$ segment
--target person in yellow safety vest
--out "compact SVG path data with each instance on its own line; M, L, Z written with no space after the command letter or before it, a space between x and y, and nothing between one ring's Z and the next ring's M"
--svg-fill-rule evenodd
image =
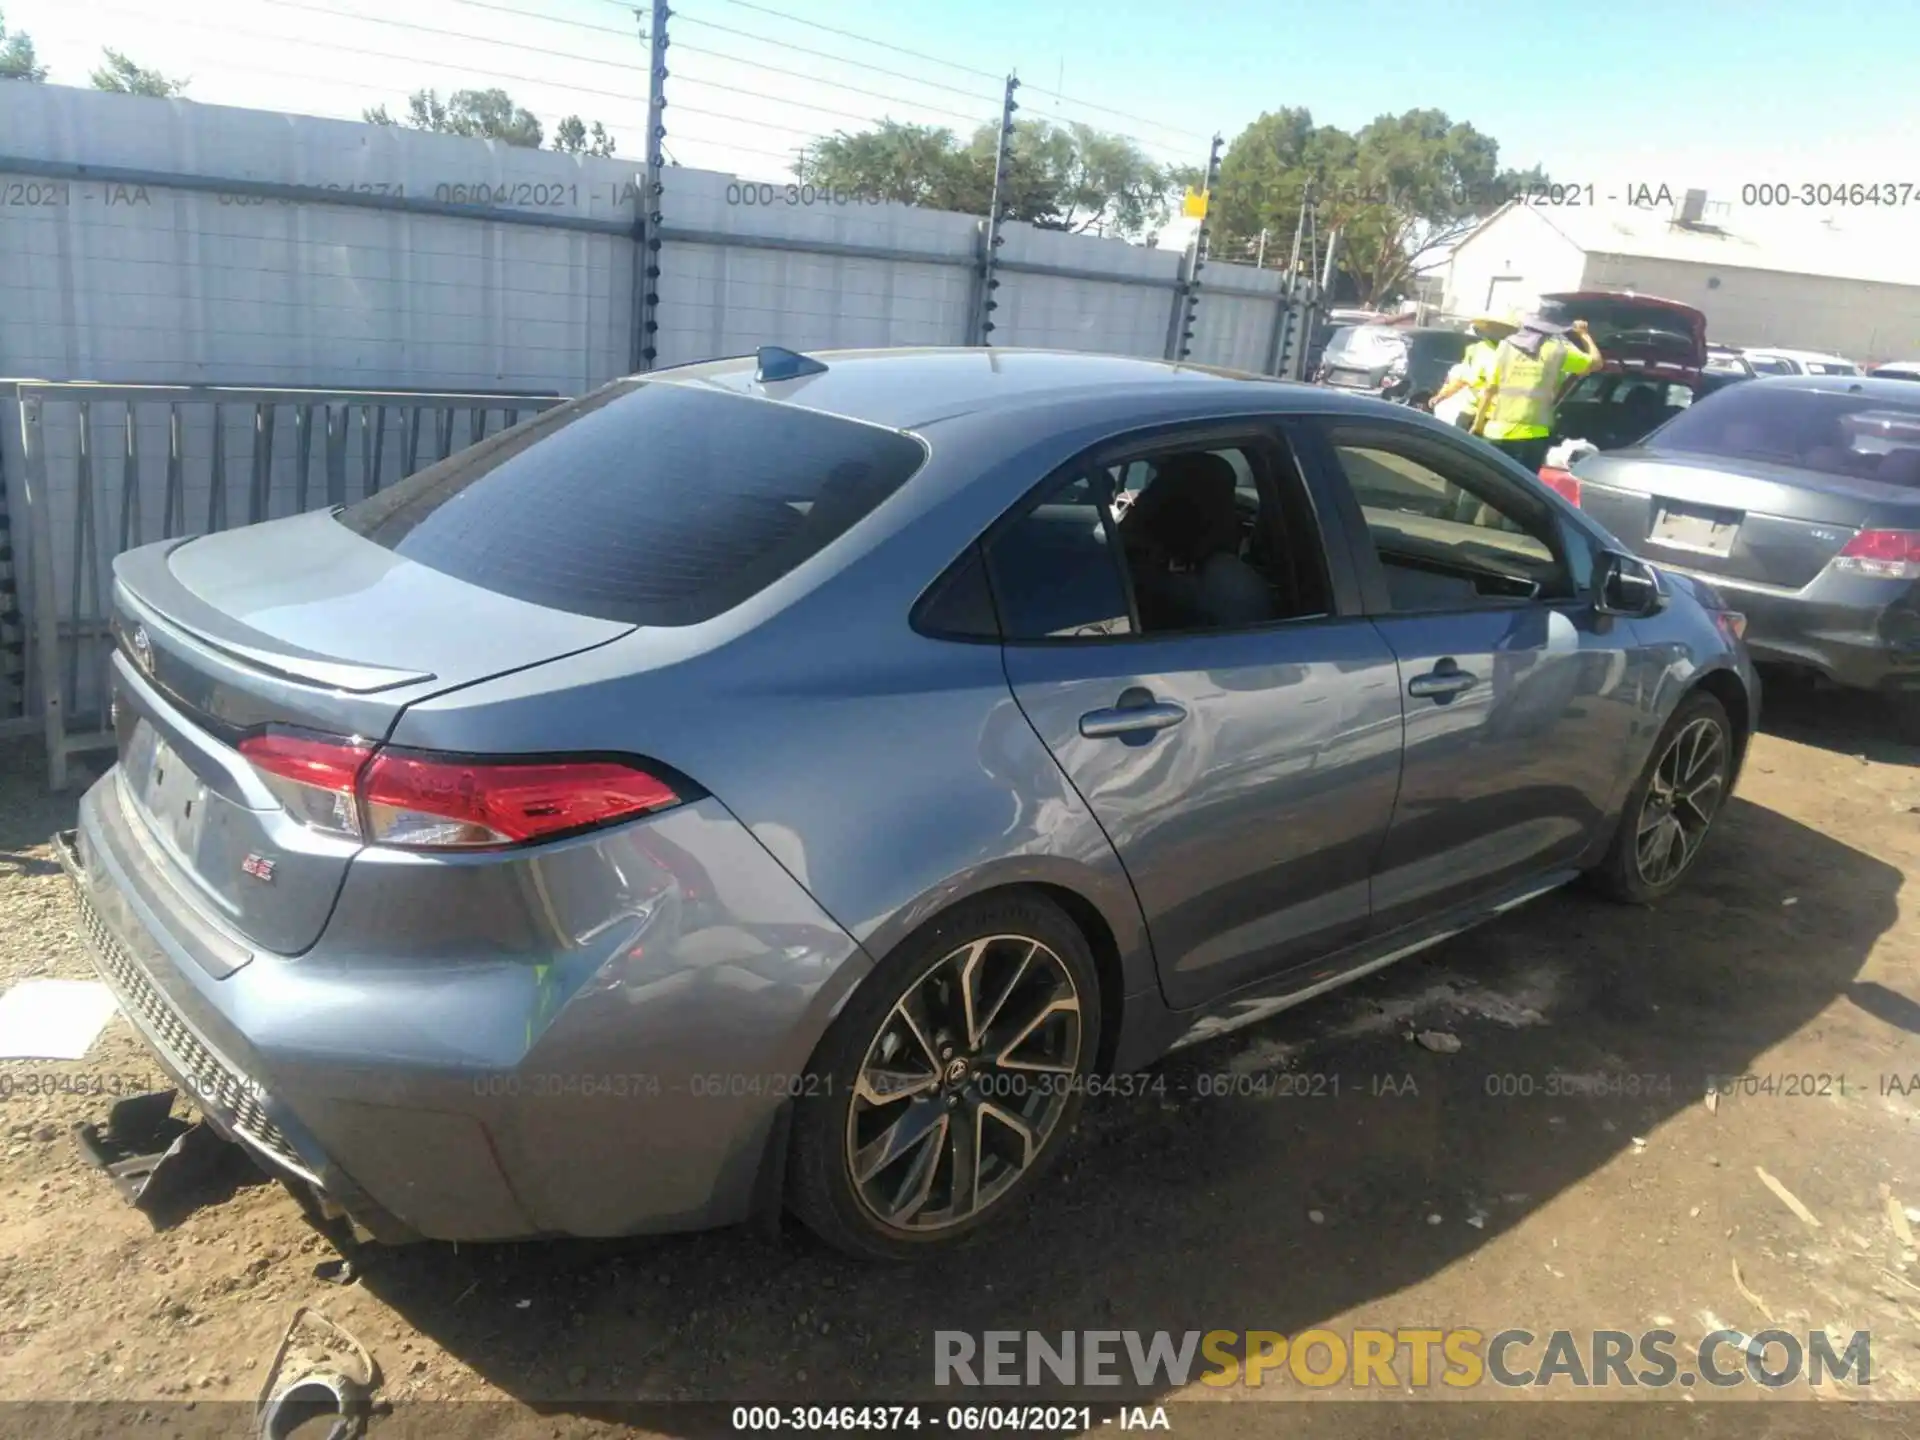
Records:
M1471 427L1480 396L1474 378L1481 370L1483 360L1489 369L1499 342L1518 330L1519 316L1514 311L1505 314L1481 313L1470 322L1470 330L1478 338L1464 350L1460 363L1449 370L1448 378L1432 398L1428 408L1435 415L1463 428ZM1463 399L1460 394L1463 390L1468 392Z
M1601 364L1603 358L1584 320L1575 320L1567 331L1529 316L1513 334L1501 341L1490 358L1483 356L1476 366L1474 386L1481 397L1471 430L1535 473L1542 466L1550 446L1558 389L1564 377L1583 374Z

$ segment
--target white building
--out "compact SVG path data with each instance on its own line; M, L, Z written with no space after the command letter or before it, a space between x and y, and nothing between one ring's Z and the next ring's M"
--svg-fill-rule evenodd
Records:
M1454 315L1531 306L1541 294L1585 289L1635 292L1680 301L1704 312L1713 342L1739 346L1783 346L1837 353L1862 362L1920 357L1920 245L1914 244L1911 209L1859 210L1826 217L1790 207L1771 210L1712 203L1697 189L1677 205L1595 207L1510 203L1455 245L1446 272L1446 309Z

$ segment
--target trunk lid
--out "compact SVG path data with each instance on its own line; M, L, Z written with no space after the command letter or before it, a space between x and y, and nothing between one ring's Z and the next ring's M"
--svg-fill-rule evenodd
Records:
M1660 453L1637 447L1589 456L1574 467L1581 486L1581 508L1632 550L1654 561L1717 578L1796 592L1812 582L1859 529L1871 526L1920 526L1920 495L1908 487L1871 480L1819 474L1789 466L1688 454Z
M1585 319L1609 369L1616 364L1635 367L1649 367L1669 372L1698 372L1707 361L1706 320L1702 312L1678 302L1626 293L1586 291L1552 293L1540 297L1539 311L1543 318L1559 325Z
M635 629L631 624L550 609L470 584L360 537L328 513L313 513L190 540L145 546L115 560L114 720L124 800L140 819L153 866L252 945L283 954L303 951L320 935L358 842L320 834L292 819L235 747L246 732L280 724L378 741L410 702L597 646Z

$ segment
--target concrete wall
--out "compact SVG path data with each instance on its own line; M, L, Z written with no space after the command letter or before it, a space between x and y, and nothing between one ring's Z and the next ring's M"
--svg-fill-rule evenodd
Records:
M1715 342L1739 346L1775 346L1831 352L1862 362L1920 357L1920 288L1801 274L1596 253L1587 257L1583 279L1592 288L1630 289L1681 301L1700 309L1708 318L1708 334Z
M1579 288L1585 257L1580 249L1546 223L1528 206L1516 206L1499 215L1455 248L1449 263L1445 286L1445 308L1449 314L1470 315L1486 309L1531 308L1541 294Z

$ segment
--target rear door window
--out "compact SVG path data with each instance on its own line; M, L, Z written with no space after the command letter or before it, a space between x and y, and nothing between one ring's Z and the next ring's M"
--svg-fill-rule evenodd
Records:
M988 566L1003 635L1010 640L1039 640L1121 635L1132 633L1131 610L1113 530L1110 473L1103 470L1077 474L1043 496L1040 502L994 537L988 547Z
M670 627L700 623L742 603L832 543L901 487L925 461L924 446L906 434L792 406L670 383L629 380L615 383L452 456L343 511L338 519L352 531L405 557L475 585L554 609L634 624Z

